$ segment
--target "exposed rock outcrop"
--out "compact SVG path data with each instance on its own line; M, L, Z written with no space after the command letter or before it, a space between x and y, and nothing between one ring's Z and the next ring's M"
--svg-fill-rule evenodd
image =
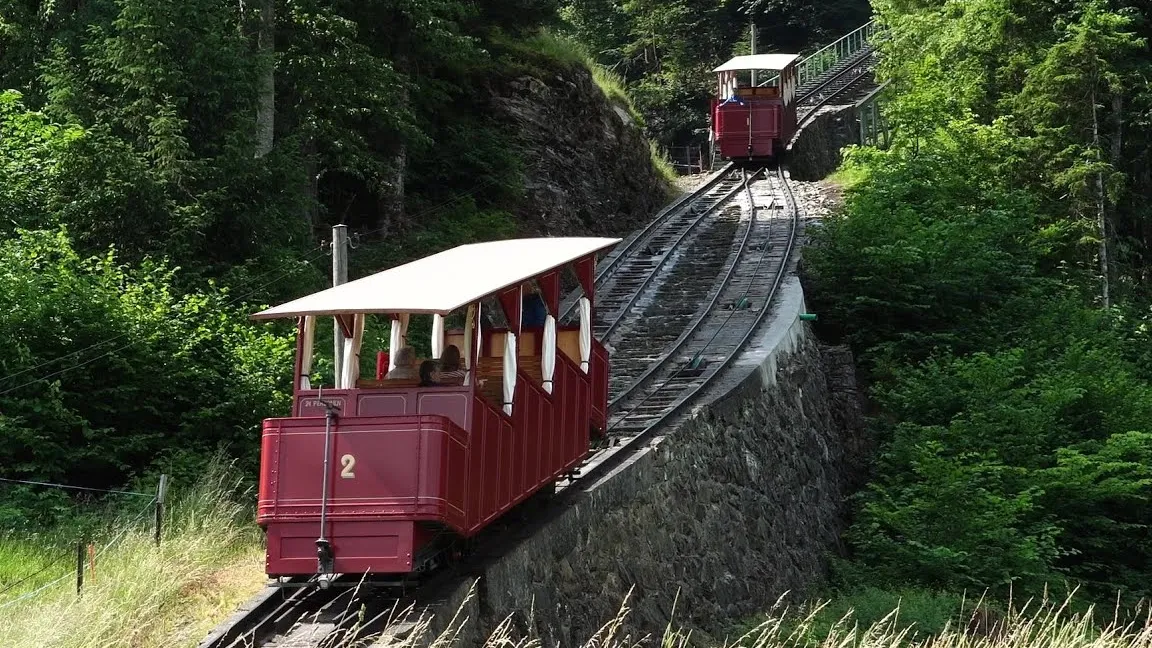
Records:
M496 88L490 103L500 121L507 124L525 165L525 199L516 214L525 235L623 235L646 223L669 200L670 185L651 165L649 144L627 110L607 98L593 80L590 72L582 66L558 66L551 77L519 76Z

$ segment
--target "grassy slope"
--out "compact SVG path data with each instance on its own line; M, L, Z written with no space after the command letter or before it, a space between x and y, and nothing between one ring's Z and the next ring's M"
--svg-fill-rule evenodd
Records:
M87 648L95 646L131 646L135 648L195 646L209 630L264 585L263 553L258 532L246 508L233 504L221 479L206 479L172 505L162 546L156 547L152 541L152 530L145 521L129 527L116 543L96 556L95 575L87 573L83 596L76 597L73 564L60 564L0 596L0 648ZM58 552L36 554L25 546L10 543L0 547L0 566L29 575Z

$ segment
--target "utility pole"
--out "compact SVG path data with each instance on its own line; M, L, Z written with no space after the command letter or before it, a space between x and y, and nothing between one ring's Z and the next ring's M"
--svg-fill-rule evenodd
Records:
M751 54L754 55L757 53L757 31L754 20L750 20L751 44ZM751 72L751 85L756 88L757 82L757 70L753 69Z
M347 282L348 241L347 228L344 224L333 225L332 236L332 281L334 287ZM334 384L339 386L341 373L343 369L344 336L338 319L334 318Z

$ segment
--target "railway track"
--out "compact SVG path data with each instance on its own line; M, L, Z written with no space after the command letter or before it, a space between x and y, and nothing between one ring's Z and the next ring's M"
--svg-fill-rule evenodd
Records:
M786 273L796 234L795 212L785 178L779 169L769 172L763 187L755 191L745 186L746 200L736 234L729 246L720 272L710 283L702 273L684 272L683 283L671 283L663 289L666 296L653 298L653 307L659 309L677 294L701 284L709 288L689 322L679 327L675 339L657 353L655 363L627 365L630 355L625 354L618 368L614 358L613 369L629 376L614 390L610 388L610 431L619 436L635 436L658 426L709 384L743 349L749 338L767 316L777 287ZM649 322L662 320L647 313L637 315L642 323L635 331L650 329ZM633 334L628 343L642 336Z
M597 311L603 314L607 300L616 301L616 297L608 293L638 276L648 276L649 272L663 263L665 256L651 252L666 249L672 239L681 239L692 230L707 209L717 207L716 194L732 194L734 175L739 170L735 164L729 163L710 176L694 191L679 198L657 214L649 224L617 245L598 265L595 278L598 298ZM558 321L569 323L574 322L580 291L573 291L562 301ZM608 327L598 323L601 332ZM616 303L617 310L621 310L622 304ZM630 292L626 287L621 294Z
M871 80L870 74L875 64L875 50L867 45L864 49L839 64L810 86L799 90L799 98L797 102L797 128L798 132L814 116L820 108L843 96L858 92Z
M610 444L593 451L578 475L558 484L547 513L513 509L503 521L481 534L471 561L435 571L419 583L372 586L342 574L327 588L317 587L317 579L296 579L282 587L271 587L202 642L198 648L356 648L369 645L381 634L401 635L414 627L410 611L437 599L485 561L496 557L516 539L531 535L597 479L639 449L648 437L677 416L736 358L770 314L772 299L787 271L799 225L793 199L782 169L745 170L729 164L693 193L678 200L601 262L597 275L597 333L615 347L610 388ZM576 297L569 295L567 316L572 316Z

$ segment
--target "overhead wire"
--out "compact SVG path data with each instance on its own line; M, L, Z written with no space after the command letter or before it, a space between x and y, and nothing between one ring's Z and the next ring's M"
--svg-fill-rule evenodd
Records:
M150 511L157 498L153 497L136 516L127 523L115 537L95 552L95 556L101 555L121 539ZM74 575L71 571L29 592L5 603L0 604L0 610L34 597L54 585ZM0 596L19 585L51 568L70 556L64 556L55 560L38 571L28 575L0 591Z
M148 497L155 497L152 494L112 489L107 489L77 486L49 482L4 478L0 478L0 482L18 483L23 484L46 486L58 488L98 492L128 495Z
M83 348L39 363L7 375L0 379L4 381L9 381L14 378L72 357L84 354L89 351L116 341L130 335L132 331L127 331ZM298 265L302 263L307 263L324 253L323 247L320 250L302 259L294 259L283 263L274 268L262 273L258 276L239 286L240 289L246 288L256 282L290 265ZM283 277L285 275L280 275L271 281L263 284L254 290L243 295L240 299L251 295ZM234 300L228 304L234 304Z
M0 392L0 397L36 383L53 378L107 357L132 346L136 342L130 342L84 361L28 381ZM76 351L40 363L3 377L0 381L8 381L16 377L58 362L67 358L81 355L86 352L116 341L130 335L129 331L118 335ZM415 218L426 216L466 197L473 195L482 189L497 182L497 178L488 178L467 192L456 195L414 215ZM290 265L309 264L323 254L331 254L326 248L331 246L322 244L320 250L302 259L297 259L284 263L273 269L261 274L257 280ZM294 270L281 274L253 290L231 300L226 304L231 305L256 293L294 271ZM366 232L356 232L354 238L358 241L362 238L387 230L390 226L383 226Z

